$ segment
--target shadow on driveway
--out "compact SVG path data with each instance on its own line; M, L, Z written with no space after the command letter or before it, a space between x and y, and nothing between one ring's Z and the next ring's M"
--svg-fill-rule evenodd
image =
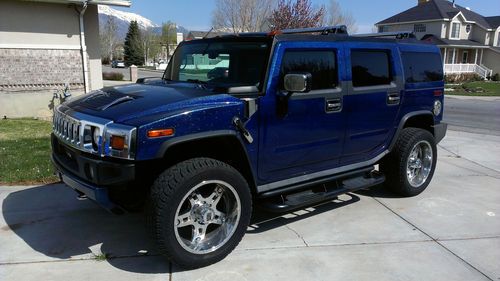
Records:
M143 214L127 214L119 216L111 214L102 209L88 200L78 201L74 192L69 188L61 184L35 187L10 193L5 198L2 205L2 213L7 225L2 228L0 232L11 231L21 238L31 248L47 257L64 260L69 259L88 259L94 257L94 253L105 253L110 257L106 261L115 267L126 271L140 273L167 273L171 267L166 259L160 258L155 258L148 262L137 263L135 258L123 259L123 257L140 257L144 255L140 253L146 250L148 256L159 256L154 243L147 233ZM275 214L260 210L255 211L248 233L260 233L275 228L350 204L360 201L359 197L350 193L345 199L332 201L286 214ZM26 260L47 260L35 253L30 258L17 255L14 248L4 256L16 263ZM12 245L12 247L25 247L25 245Z

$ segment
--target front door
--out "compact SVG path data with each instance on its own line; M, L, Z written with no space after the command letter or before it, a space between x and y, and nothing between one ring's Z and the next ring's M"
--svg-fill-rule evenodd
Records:
M462 62L463 64L467 64L468 62L468 51L463 51L462 58Z
M344 66L342 44L333 42L310 43L298 42L282 42L276 47L274 58L269 76L266 94L262 99L260 111L261 117L259 152L259 181L265 183L269 183L306 175L337 166L341 155L345 124L342 102L347 89L342 80ZM283 84L284 74L302 72L306 72L312 75L311 91L304 93L293 93L285 103L277 97L285 94Z
M344 98L344 110L348 116L347 120L345 144L341 164L346 165L372 159L387 149L387 145L393 133L398 112L404 84L400 61L399 50L392 44L377 43L347 43L346 52L351 53L347 68L351 75L351 81L349 87L349 93Z

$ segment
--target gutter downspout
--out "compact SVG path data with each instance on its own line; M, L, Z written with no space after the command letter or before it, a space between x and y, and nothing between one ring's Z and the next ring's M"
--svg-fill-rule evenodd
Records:
M88 65L87 56L87 49L85 41L84 15L86 11L88 4L89 0L84 0L82 9L77 11L79 14L80 39L80 43L82 60L83 67L84 89L85 93L86 93L90 92L89 77Z

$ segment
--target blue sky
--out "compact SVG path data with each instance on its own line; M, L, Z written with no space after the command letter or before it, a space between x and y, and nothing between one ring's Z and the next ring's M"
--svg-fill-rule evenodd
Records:
M191 30L206 30L210 29L211 23L211 15L215 5L215 0L132 0L132 8L119 8L122 10L137 13L149 19L158 24L170 20ZM416 5L417 0L338 0L341 6L353 14L358 24L359 32L370 32L373 24L388 17L412 7ZM456 3L465 7L469 7L473 10L485 16L493 16L500 15L500 0L457 0ZM330 0L312 0L313 5L327 5Z

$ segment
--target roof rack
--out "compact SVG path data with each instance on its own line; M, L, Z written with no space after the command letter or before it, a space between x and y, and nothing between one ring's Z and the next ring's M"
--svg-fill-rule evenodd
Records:
M347 35L348 33L346 25L339 25L335 26L331 26L319 27L307 28L289 29L285 29L277 31L272 32L270 33L277 34L291 34L310 33L314 33L319 32L323 35L334 34L343 34Z
M358 34L352 35L350 36L357 37L361 37L365 38L372 37L394 37L397 39L415 39L416 37L413 31L400 31L398 32L384 32L376 33L362 34Z

